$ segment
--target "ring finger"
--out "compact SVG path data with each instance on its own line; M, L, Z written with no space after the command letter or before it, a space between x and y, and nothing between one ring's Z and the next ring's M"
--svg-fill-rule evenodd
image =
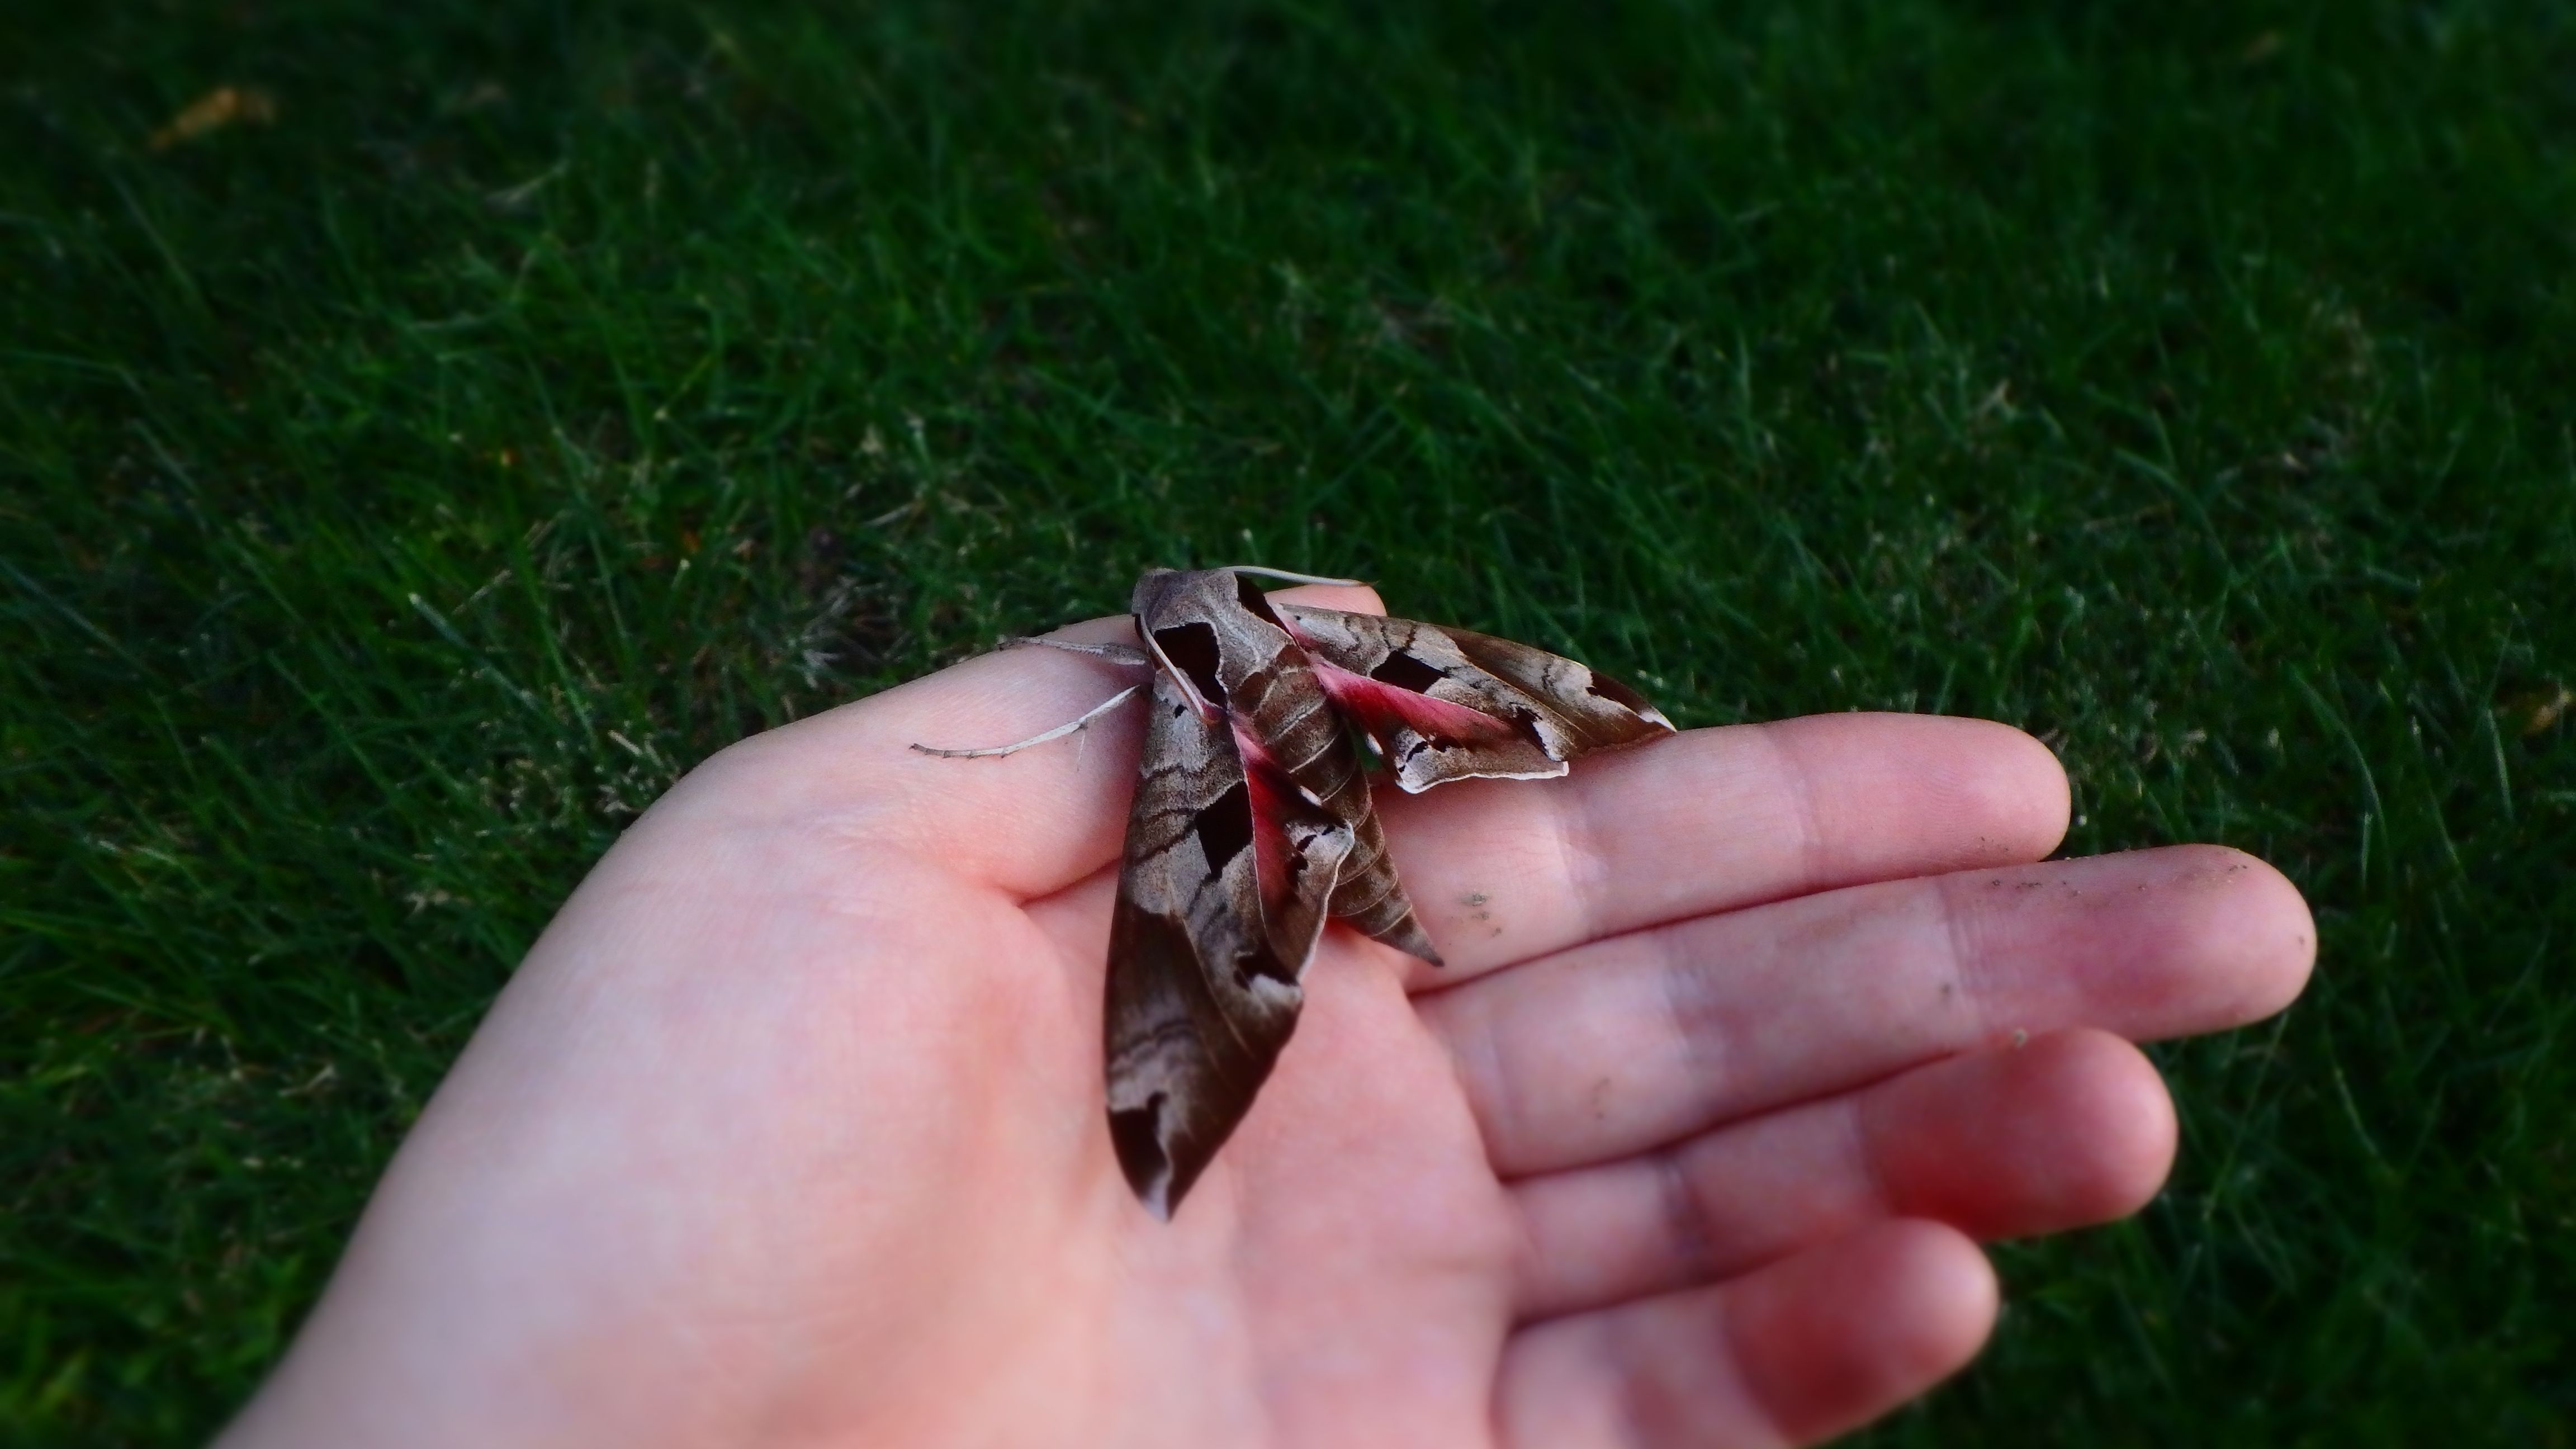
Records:
M2298 993L2313 957L2313 925L2295 888L2260 860L2218 847L2180 847L1848 888L1630 934L1555 955L1418 999L1424 1021L1449 1049L1497 1173L1509 1178L1620 1159L1755 1113L1848 1090L1919 1064L2014 1036L2091 1025L2137 1041L2224 1028L2271 1014Z

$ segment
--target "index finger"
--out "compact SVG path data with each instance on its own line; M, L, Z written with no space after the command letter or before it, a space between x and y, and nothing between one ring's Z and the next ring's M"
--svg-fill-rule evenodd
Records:
M2070 807L2066 776L2045 745L2006 724L1950 717L1854 713L1694 731L1623 751L1577 759L1569 776L1544 782L1472 781L1414 797L1382 798L1393 851L1420 918L1451 966L1414 971L1414 985L1429 988L1599 938L1700 915L1843 886L2041 860L2061 841Z
M830 841L897 850L1023 899L1053 894L1116 860L1136 777L1142 730L1138 709L1112 710L1073 736L1001 757L948 759L920 753L911 746L982 747L1022 740L1071 721L1139 679L1136 672L1058 649L1018 648L988 653L834 710L743 740L698 767L654 813L710 812L815 830ZM1287 602L1379 613L1376 591L1363 586L1300 586L1275 595ZM1136 642L1131 620L1113 615L1065 626L1048 636L1074 642Z

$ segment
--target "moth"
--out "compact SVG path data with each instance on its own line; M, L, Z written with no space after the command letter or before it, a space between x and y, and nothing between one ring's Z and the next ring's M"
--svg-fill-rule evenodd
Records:
M1258 568L1147 571L1130 601L1142 648L1035 640L1152 673L1075 721L1016 744L973 750L914 748L946 757L998 756L1070 734L1145 691L1149 716L1111 926L1104 1025L1108 1121L1117 1161L1143 1205L1166 1220L1246 1114L1293 1030L1302 1002L1301 980L1328 918L1439 966L1386 849L1361 745L1406 793L1466 778L1538 779L1564 775L1572 757L1673 732L1671 722L1634 690L1578 662L1505 639L1426 623L1275 602L1251 581L1254 574L1303 582L1342 582Z

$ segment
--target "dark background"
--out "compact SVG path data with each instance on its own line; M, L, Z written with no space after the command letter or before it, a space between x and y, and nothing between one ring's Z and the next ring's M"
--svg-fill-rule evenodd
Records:
M2324 937L2315 987L2278 1022L2160 1051L2186 1120L2174 1184L2137 1222L1999 1253L2011 1303L1992 1352L1966 1378L1867 1437L1879 1444L2569 1444L2576 1399L2570 852L2576 659L2576 12L2541 3L1210 4L36 3L0 4L0 1439L39 1446L195 1443L248 1391L318 1289L375 1173L525 945L616 830L693 761L733 739L1062 619L1117 610L1141 565L1251 561L1376 579L1396 611L1522 637L1630 674L1689 725L1861 707L1993 715L2046 738L2076 781L2075 852L2216 839L2267 855L2310 894Z

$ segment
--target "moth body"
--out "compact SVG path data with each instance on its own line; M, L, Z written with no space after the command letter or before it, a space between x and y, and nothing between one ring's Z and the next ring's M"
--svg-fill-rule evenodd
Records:
M1172 1212L1247 1112L1296 1024L1303 975L1328 917L1439 965L1388 854L1355 737L1365 735L1408 793L1466 777L1540 778L1564 774L1572 756L1671 733L1671 723L1633 691L1575 661L1499 638L1398 619L1273 603L1242 572L1150 570L1137 582L1130 608L1155 677L1111 928L1104 1025L1107 1104L1112 1143L1129 1185L1158 1217Z
M1130 608L1157 675L1112 927L1105 1021L1108 1107L1113 1145L1132 1188L1158 1216L1170 1214L1247 1111L1295 1025L1302 977L1327 915L1438 965L1388 853L1353 736L1365 734L1407 792L1469 777L1539 778L1563 774L1571 756L1671 732L1671 724L1639 695L1582 664L1511 641L1398 619L1276 604L1235 570L1150 571L1138 581Z

